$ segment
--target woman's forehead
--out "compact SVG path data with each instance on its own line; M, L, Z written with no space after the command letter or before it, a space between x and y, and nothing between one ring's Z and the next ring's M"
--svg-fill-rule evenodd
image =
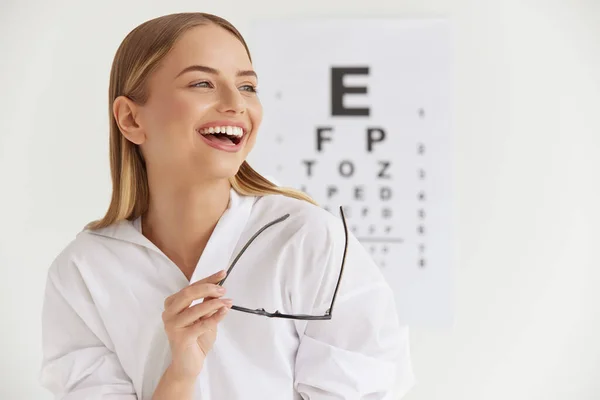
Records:
M223 73L234 72L240 70L251 69L252 65L245 48L241 41L230 32L214 24L210 24L203 26L195 27L182 35L164 60L165 69L173 71L180 70L191 65L203 65L225 72Z

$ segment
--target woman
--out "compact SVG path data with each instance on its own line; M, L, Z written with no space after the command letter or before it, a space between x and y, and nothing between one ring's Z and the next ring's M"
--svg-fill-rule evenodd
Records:
M257 79L244 38L229 22L210 14L187 13L164 16L141 24L126 37L116 53L111 73L109 94L110 148L113 193L105 218L87 225L56 259L49 269L43 314L43 352L42 383L60 399L378 399L389 398L399 376L403 393L412 383L407 332L399 327L391 290L354 236L347 236L346 224L318 207L302 192L277 187L249 167L245 160L255 143L263 111L256 93Z

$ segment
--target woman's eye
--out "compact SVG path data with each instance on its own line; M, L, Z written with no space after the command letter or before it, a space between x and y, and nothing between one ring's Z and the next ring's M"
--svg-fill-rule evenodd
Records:
M206 81L202 81L191 85L193 87L211 87L211 86L210 82Z
M257 88L255 86L251 85L244 85L239 88L243 91L247 91L250 92L257 93Z

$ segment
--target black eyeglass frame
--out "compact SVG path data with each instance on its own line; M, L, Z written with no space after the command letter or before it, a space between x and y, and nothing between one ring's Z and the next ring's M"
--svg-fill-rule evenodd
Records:
M346 221L342 206L339 209L344 228L345 240L344 250L340 269L340 273L335 288L330 306L326 311L324 315L287 314L278 311L272 312L268 312L263 309L252 309L233 305L231 309L241 312L263 316L270 318L280 318L298 320L331 320L333 315L333 311L344 269L348 247L348 230ZM291 214L285 214L285 215L271 222L263 227L252 236L237 255L228 269L225 278L217 284L222 286L243 254L253 241L264 231L275 224L285 221Z

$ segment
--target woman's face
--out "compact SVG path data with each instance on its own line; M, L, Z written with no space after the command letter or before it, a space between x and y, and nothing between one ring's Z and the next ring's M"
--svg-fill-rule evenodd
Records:
M235 175L255 143L257 131L262 118L262 107L255 91L257 79L244 46L233 34L214 24L194 28L182 35L156 71L149 77L149 97L147 103L139 108L140 127L144 130L144 141L141 146L149 172L170 179L182 179L186 181L229 178Z

